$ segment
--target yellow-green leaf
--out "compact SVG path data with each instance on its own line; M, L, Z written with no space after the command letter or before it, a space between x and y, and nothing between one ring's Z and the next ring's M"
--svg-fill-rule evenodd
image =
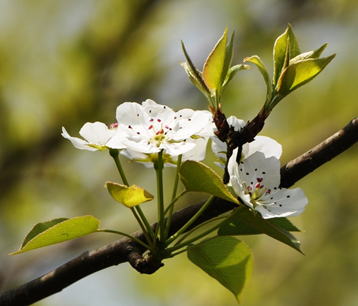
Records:
M231 80L236 74L238 71L242 70L246 70L250 69L250 67L249 65L239 64L234 66L233 66L229 68L223 83L223 87L225 87Z
M132 207L141 204L145 202L150 201L154 198L154 196L141 187L134 185L128 186L120 184L113 182L106 182L105 185L113 199L122 204L128 207Z
M327 46L326 42L325 44L322 45L322 46L315 50L306 52L298 55L291 59L290 60L290 64L296 63L296 62L311 58L318 58L322 53Z
M11 256L35 249L69 240L84 236L97 231L99 227L99 220L93 216L87 215L85 216L76 217L68 219L66 218L61 218L37 224L29 233L26 237L20 249L16 252L10 253Z
M267 93L266 97L268 101L269 100L271 96L272 88L271 81L269 75L265 66L259 56L255 55L254 56L246 57L244 60L244 62L249 62L255 65L259 70L263 77L266 84L267 89Z
M283 69L286 68L285 65L290 59L300 54L300 52L296 38L294 34L290 25L288 25L284 33L279 36L276 40L274 44L273 53L273 60L274 64L273 81L275 85L280 76Z
M236 299L239 300L239 296L242 291L246 281L249 279L252 271L252 257L250 249L246 244L234 237L224 236L219 236L200 243L189 248L187 254L190 261L191 261L233 293Z
M183 183L187 191L205 192L215 196L238 204L238 200L232 195L227 186L223 183L221 178L210 168L204 164L200 162L192 161L188 160L183 163L180 169L180 176Z
M196 87L206 96L210 96L210 92L202 78L201 74L197 69L193 63L187 52L187 51L183 42L181 42L182 49L185 57L186 58L186 62L181 64L187 74L189 78Z
M227 29L225 29L224 33L215 46L209 55L204 65L202 75L205 83L208 88L213 92L214 92L220 89L222 84L223 80L222 76L225 64L226 53L227 35Z
M276 91L282 95L286 95L301 86L308 82L318 75L329 63L335 56L335 54L331 55L331 56L323 58L310 58L294 63L290 65L283 71L281 76L277 83Z

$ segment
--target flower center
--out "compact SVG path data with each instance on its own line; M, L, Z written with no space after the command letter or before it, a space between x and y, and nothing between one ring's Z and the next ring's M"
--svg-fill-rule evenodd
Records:
M271 193L271 189L266 188L263 184L263 178L257 178L257 182L254 186L254 182L250 182L252 183L249 185L244 185L245 193L250 195L251 202L252 202L254 207L258 205L263 205L259 202L261 197L266 194L270 194Z
M157 131L153 137L151 138L151 142L153 143L158 147L160 147L160 144L164 141L166 137L163 129L162 129L158 131Z

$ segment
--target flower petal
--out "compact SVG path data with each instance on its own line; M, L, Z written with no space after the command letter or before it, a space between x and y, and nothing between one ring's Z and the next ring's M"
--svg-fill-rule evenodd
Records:
M258 182L263 186L268 189L273 189L277 188L280 184L280 162L276 157L265 158L265 155L261 152L256 152L246 159L245 159L237 166L240 180L248 185L252 183L255 184Z
M234 128L234 131L238 131L242 129L246 124L246 122L245 121L238 118L234 116L231 116L227 118L227 121L230 126Z
M282 152L282 146L278 142L273 139L269 137L263 136L256 136L254 141L250 143L245 144L243 147L242 153L242 157L243 159L248 157L258 151L264 153L265 157L276 157L278 160L281 156Z
M72 143L75 148L83 150L94 151L99 150L95 148L88 146L88 142L84 140L77 137L73 137L68 134L67 130L63 127L62 126L62 131L61 135Z
M207 144L208 138L201 138L197 139L190 139L186 141L195 145L191 150L183 154L182 161L188 160L201 161L205 159L206 148Z
M215 136L211 138L211 148L213 152L218 158L220 161L216 163L219 167L223 168L225 167L226 157L227 147L226 143L222 142L217 136Z
M145 113L151 118L155 119L156 123L159 118L160 122L165 123L172 120L175 116L175 112L169 107L164 105L158 104L155 101L148 99L142 103L142 106Z
M141 125L146 126L149 119L143 108L140 104L133 102L124 102L117 107L116 112L116 117L117 121L120 126L123 125L127 126L134 125Z
M188 109L184 109L176 113L177 123L175 131L170 134L170 137L174 140L179 140L186 139L194 135L199 136L205 137L212 136L212 116L210 112L206 111L193 111ZM191 116L189 115L191 112Z
M97 145L101 146L105 146L106 144L109 140L114 134L114 130L109 129L104 123L100 122L96 122L92 123L88 122L80 129L79 133L84 139L88 141L89 144Z
M292 189L288 189L282 188L271 196L267 195L264 200L266 204L257 206L256 210L260 212L263 218L286 217L299 215L304 209L308 202L308 201L302 189L298 188Z
M176 156L187 153L195 147L195 144L191 142L186 142L182 141L184 142L165 143L162 143L161 148L164 149L165 153L169 154L171 156Z

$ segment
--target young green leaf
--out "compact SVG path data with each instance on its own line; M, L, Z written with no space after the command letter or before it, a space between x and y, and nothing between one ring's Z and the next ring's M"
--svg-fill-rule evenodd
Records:
M97 231L99 227L99 220L93 216L87 215L85 216L76 217L68 219L66 218L61 218L37 224L32 229L25 238L19 250L10 254L11 256L35 249L69 240L84 236Z
M287 67L282 73L277 83L276 91L281 95L284 96L308 82L318 75L329 63L335 56L335 54L331 55L331 56L323 58L311 58L300 61L292 64Z
M273 60L274 64L273 81L275 85L280 76L283 69L286 68L285 63L289 61L292 58L300 54L300 52L297 40L294 34L290 25L288 25L284 33L279 36L276 40L274 44L273 53Z
M209 55L204 64L202 76L206 85L210 90L211 92L215 92L220 90L224 78L222 75L227 73L227 71L224 71L225 61L227 49L226 47L227 41L227 29L225 29L224 33L215 46Z
M225 79L223 83L223 88L227 85L236 74L238 71L243 70L247 70L251 67L248 65L239 64L234 66L230 67L226 75Z
M263 219L259 214L255 214L247 208L241 207L237 212L226 221L220 228L218 232L219 235L242 235L265 234L277 240L290 246L298 251L302 253L300 246L300 242L288 231L299 231L299 229L293 225L290 221L285 218L269 219Z
M129 186L124 185L113 182L106 182L105 186L109 192L113 199L127 207L132 207L143 203L149 201L153 200L154 196L152 195L144 189L135 185Z
M244 62L249 62L255 65L259 70L263 77L266 84L267 89L266 100L269 100L271 97L272 87L270 78L266 68L259 56L255 55L253 56L244 58Z
M315 50L303 53L298 55L290 60L290 64L296 63L296 62L311 58L317 58L320 56L327 46L327 44L323 44L321 47Z
M189 78L192 82L205 96L210 97L210 91L207 87L203 79L202 78L201 74L196 68L189 56L186 50L185 46L183 42L181 42L182 49L185 56L187 62L182 64L183 67L189 77Z
M226 45L226 50L225 55L223 69L221 76L221 82L219 83L223 84L225 80L227 75L232 61L233 53L233 45L235 34L236 33L232 33L230 41L228 45L227 47Z
M216 237L200 243L189 248L187 252L189 260L199 267L208 274L219 282L226 288L233 293L236 299L239 300L239 296L242 291L245 284L248 280L252 271L252 256L249 247L244 243L234 237L225 236L221 237Z
M188 160L183 163L180 169L180 177L187 191L192 191L205 192L215 196L238 204L238 200L233 196L226 185L222 181L220 177L210 168L204 164L199 162L193 161Z

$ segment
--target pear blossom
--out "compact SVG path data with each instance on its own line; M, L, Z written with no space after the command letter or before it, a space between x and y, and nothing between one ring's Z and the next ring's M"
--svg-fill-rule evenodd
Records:
M265 157L269 157L273 156L279 159L282 153L282 146L278 142L273 139L269 137L263 136L256 136L253 142L244 144L242 148L241 160L247 158L253 154L258 151L264 153ZM222 168L224 168L226 161L226 156L227 148L226 143L221 141L218 137L214 136L210 139L212 139L212 143L211 147L214 154L218 157L219 161L215 163L217 165ZM240 131L246 124L246 122L234 116L227 117L227 119L229 126L233 127L235 131ZM214 131L216 128L214 126Z
M183 155L183 160L187 159L202 160L205 156L206 145L209 137L213 135L211 127L212 121L212 117L210 111L196 111L189 109L183 109L177 112L173 111L170 107L158 104L153 101L148 99L141 104L130 102L123 103L117 107L116 116L118 124L117 130L110 143L115 143L118 137L118 144L125 144L125 149L120 152L127 157L140 162L146 163L150 162L147 166L152 166L152 162L156 160L158 153L162 151L165 164L175 164L176 160L179 155Z
M117 125L115 123L108 128L103 122L86 122L82 127L79 132L83 139L77 137L73 137L69 135L66 129L62 126L62 136L70 141L73 145L75 147L79 149L93 151L102 150L115 147L115 148L120 149L124 148L124 145L121 143L120 138L117 137L115 141L111 141L113 136L114 136Z
M264 219L293 216L300 214L304 209L308 201L301 188L288 189L279 187L280 183L280 161L275 157L266 157L263 153L258 151L254 153L247 158L237 163L236 158L239 149L235 149L229 160L228 169L230 176L230 184L243 203L249 207L259 212Z

